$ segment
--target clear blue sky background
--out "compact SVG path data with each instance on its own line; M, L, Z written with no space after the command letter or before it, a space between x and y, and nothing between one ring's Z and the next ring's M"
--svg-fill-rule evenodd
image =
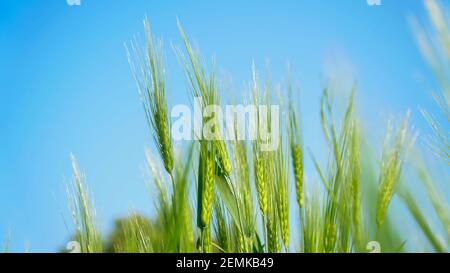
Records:
M289 61L293 68L294 77L301 87L305 127L312 128L305 133L305 145L315 151L321 151L321 143L315 140L320 133L317 123L321 76L334 69L348 75L351 71L358 84L360 109L367 128L377 128L381 137L386 118L412 108L414 125L426 133L425 123L417 112L417 106L434 109L429 93L433 80L417 48L407 21L408 13L423 19L425 15L421 1L382 0L382 6L368 6L365 0L321 1L157 1L81 0L81 6L68 6L65 0L32 0L26 1L4 0L0 4L0 238L11 231L11 251L24 251L27 243L32 251L54 251L65 244L71 231L70 223L64 189L71 176L69 154L74 153L87 176L89 188L93 193L100 226L107 231L114 218L125 214L132 208L151 214L153 204L145 190L143 171L145 146L151 146L151 139L126 58L124 44L136 34L142 34L142 20L147 14L155 34L164 38L167 50L169 86L173 103L186 101L186 84L169 43L177 45L181 42L176 26L176 17L180 19L189 37L199 44L204 56L216 56L218 67L232 76L234 87L239 91L250 74L252 59L262 69L269 58L275 80L279 77Z

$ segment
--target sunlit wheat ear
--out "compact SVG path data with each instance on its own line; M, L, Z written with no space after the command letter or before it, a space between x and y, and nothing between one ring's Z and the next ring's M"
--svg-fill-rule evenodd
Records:
M302 157L302 153L301 149L299 145L294 145L291 150L292 156L292 161L294 173L295 185L297 201L300 207L304 206L303 205L303 168Z
M197 197L197 225L201 232L198 246L200 251L205 252L209 252L211 242L210 237L210 226L212 211L212 207L214 199L214 194L215 154L214 146L210 141L200 140L200 146L198 172Z
M379 183L378 204L376 218L377 224L379 228L383 224L388 207L392 197L400 180L402 168L406 153L409 147L413 142L408 135L408 129L409 111L402 125L395 133L392 146L390 143L392 141L389 133L390 129L388 131L384 147L381 162Z
M303 206L303 158L302 143L299 120L297 110L294 105L294 101L292 93L292 88L290 78L288 84L289 108L289 120L288 133L290 149L293 169L297 201L300 208Z
M266 178L264 174L265 170L264 169L264 161L263 156L261 153L259 156L255 155L254 158L254 173L257 196L261 213L265 217L267 213L267 189Z
M268 186L267 181L269 178L265 176L265 172L268 172L265 169L265 153L261 152L260 141L258 138L257 140L253 142L253 151L252 156L253 162L254 180L260 211L263 218L267 216L267 200L268 196L266 187ZM252 65L253 82L250 85L251 94L250 94L253 98L253 104L258 105L261 96L257 81L256 70L254 62ZM255 131L258 136L261 125L260 122L261 118L258 112L256 115L258 125Z
M128 49L128 56L131 69L137 85L138 89L144 108L146 116L150 126L155 143L162 159L167 172L171 175L173 170L174 162L172 145L170 135L170 122L168 116L166 97L164 59L162 51L162 42L155 43L151 33L148 21L144 19L144 26L146 38L146 45L145 50L140 49L139 45L135 40L131 45L131 53Z
M225 175L229 176L231 172L231 163L228 157L228 153L227 152L225 143L222 141L216 141L216 146L217 156L220 166L222 169Z
M214 178L214 161L210 160L207 160L206 163L204 183L204 189L202 199L203 199L202 204L203 204L202 208L201 217L202 227L206 227L209 225L211 217L211 212L214 190L213 192Z
M199 56L194 52L179 21L177 21L178 28L184 44L187 54L187 58L184 58L180 52L179 55L184 67L186 76L191 86L191 90L194 97L200 97L203 105L206 106L220 104L220 99L218 89L217 81L213 65L208 73L207 70L204 66ZM223 141L224 137L218 129L213 143L216 151L216 156L220 167L223 173L228 177L231 173L232 166L228 155L226 143ZM216 125L220 123L220 121L216 121Z
M280 221L280 225L281 235L284 245L288 250L289 246L289 238L290 234L289 219L289 213L288 211L289 209L287 188L286 190L285 186L281 186L279 190L278 191L278 210Z
M285 162L285 151L281 144L277 151L276 168L276 193L278 213L280 226L281 236L284 245L287 251L289 248L290 229L289 224L289 204L288 179L287 175L288 171L288 166Z

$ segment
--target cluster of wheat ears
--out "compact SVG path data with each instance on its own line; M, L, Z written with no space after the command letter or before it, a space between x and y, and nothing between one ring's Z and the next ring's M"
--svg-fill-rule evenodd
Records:
M324 87L320 103L320 119L329 154L325 167L318 162L302 140L302 130L308 130L301 123L299 108L295 103L297 95L288 80L285 90L275 91L270 83L261 84L254 68L248 94L249 102L256 105L280 104L287 115L280 127L281 142L276 151L262 151L260 140L244 141L210 140L202 139L185 142L186 146L175 154L170 132L171 124L167 105L162 43L153 38L147 21L144 21L146 44L143 49L134 41L128 48L128 54L160 161L147 150L147 164L157 192L156 216L150 220L138 215L132 215L118 224L120 228L110 236L111 245L106 247L95 224L95 215L76 162L73 158L74 182L70 202L77 231L74 239L81 244L81 252L256 252L260 253L291 252L366 252L373 241L385 252L414 251L448 252L450 248L450 211L448 205L433 185L432 176L418 159L414 161L415 178L421 181L442 228L433 229L427 216L409 189L401 182L404 177L402 173L408 155L414 152L416 134L409 129L407 113L401 122L389 124L380 159L374 160L354 110L355 102L353 90L342 114L337 116L329 86ZM442 90L438 103L449 122L449 76L441 72L449 68L450 52L450 24L444 10L433 1L425 1L431 20L430 28L435 30L432 43L426 33L414 23L418 41L436 74ZM213 67L208 67L191 45L179 23L178 24L185 50L176 50L188 80L191 95L199 97L203 105L222 104L218 80ZM398 196L416 223L422 245L414 246L405 235L404 226L393 220L388 212L393 196ZM423 115L429 122L435 133L431 146L448 166L450 145L447 132L423 110ZM307 157L311 159L318 179L305 180L304 162ZM282 96L289 98L283 105ZM265 126L271 126L269 117Z

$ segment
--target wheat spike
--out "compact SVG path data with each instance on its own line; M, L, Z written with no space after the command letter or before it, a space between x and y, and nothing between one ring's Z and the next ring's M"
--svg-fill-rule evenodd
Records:
M390 130L388 130L387 136L382 158L380 181L378 206L376 216L376 220L378 227L382 227L389 204L399 182L403 163L408 144L412 144L413 141L409 142L407 134L408 134L408 128L407 126L409 117L409 113L401 126L396 133L394 139L394 147L389 151L387 147L390 141Z
M255 176L255 181L258 199L261 212L262 215L265 216L267 212L267 202L266 183L264 173L264 161L262 157L263 156L257 156L255 160L254 166Z
M283 186L279 189L278 208L280 222L281 236L284 244L287 250L289 247L289 218L288 209L287 192L285 186Z
M231 172L231 165L226 148L225 143L221 141L215 141L216 145L217 158L222 169L225 175L229 176Z
M301 149L299 145L294 145L292 148L292 161L294 173L296 191L297 201L300 207L302 207L303 203L303 168L302 157L302 153Z
M211 216L211 212L213 200L214 188L213 190L214 180L214 161L213 161L208 158L205 163L206 164L204 180L204 184L202 200L201 222L203 227L208 227L210 222Z
M147 120L149 122L156 145L164 163L164 167L169 174L172 174L173 166L173 153L170 135L170 123L168 117L165 82L165 73L162 50L162 42L156 43L153 40L148 20L144 20L144 26L146 38L146 49L144 54L135 43L132 43L132 50L135 56L134 61L131 54L128 50L128 57L131 69L137 85L139 94L143 104Z

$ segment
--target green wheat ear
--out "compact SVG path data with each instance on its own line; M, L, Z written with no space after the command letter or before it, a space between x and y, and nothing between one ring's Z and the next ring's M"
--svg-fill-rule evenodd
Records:
M376 216L376 220L378 227L381 227L385 218L389 204L400 180L401 172L408 144L412 144L413 141L408 141L408 127L409 111L402 125L395 134L392 148L389 147L391 142L390 131L390 125L388 128L388 133L387 133L383 151L380 174L378 205Z
M200 143L200 149L198 169L197 203L197 225L201 233L198 242L198 247L201 252L210 252L211 246L211 240L210 227L213 203L214 201L214 186L215 164L214 158L215 154L214 146L210 141L202 140Z
M172 145L170 135L170 123L168 116L166 97L164 60L162 49L162 41L154 42L148 21L144 19L144 27L146 39L146 46L144 54L135 41L131 44L131 50L134 54L134 58L131 57L131 52L127 49L130 66L138 88L138 91L142 101L147 119L150 125L156 145L164 164L166 170L171 176L173 169L174 163Z
M289 238L290 234L289 221L289 212L288 195L286 187L284 185L280 185L282 186L278 189L278 211L280 219L280 225L281 235L284 245L286 248L287 251L289 247Z
M289 239L290 235L289 218L289 200L288 183L288 179L287 175L288 169L287 165L285 162L285 157L284 155L285 151L280 143L277 153L276 165L277 167L276 173L277 179L276 191L277 197L277 203L279 220L282 240L287 251L289 248Z
M294 173L295 185L296 191L297 201L300 207L304 206L303 205L303 168L302 157L302 153L301 149L299 145L294 145L291 149L292 157L292 161Z
M220 140L221 136L219 135L216 137L219 139L214 141L214 144L216 152L216 156L220 167L224 175L229 176L231 173L231 168L232 170L230 159L229 161L226 145L224 141Z
M268 252L273 253L277 253L280 251L279 234L279 229L277 223L277 212L275 208L276 206L276 199L274 198L268 203L270 203L269 207L267 220L266 224L267 234L267 242Z
M206 160L206 163L205 174L203 183L204 187L202 199L202 200L201 223L203 228L207 227L209 225L211 217L211 212L213 200L214 188L213 189L214 181L214 161L210 160Z
M294 173L295 187L296 191L297 203L301 209L303 205L303 160L302 141L298 114L294 105L294 100L292 94L292 89L290 80L289 78L288 85L289 107L289 123L288 132L290 148L292 163Z
M264 160L262 155L256 156L255 154L254 159L254 171L256 190L261 213L265 217L267 213L267 201L266 182L265 180L266 178L264 174L265 170L264 169Z

